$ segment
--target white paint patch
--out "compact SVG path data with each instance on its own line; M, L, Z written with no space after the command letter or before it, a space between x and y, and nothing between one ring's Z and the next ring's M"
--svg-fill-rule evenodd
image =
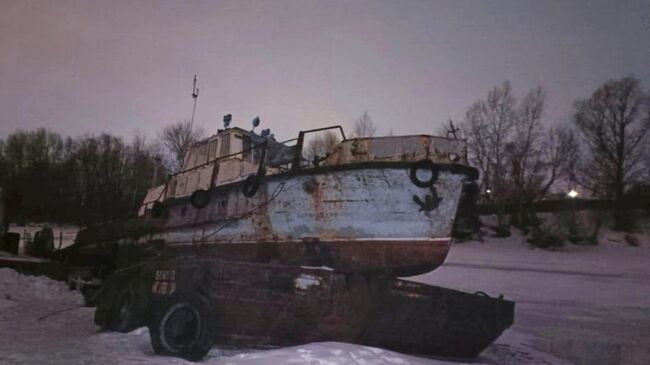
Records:
M306 290L311 287L314 286L320 286L320 279L314 276L305 274L301 274L301 276L295 279L294 280L294 287L301 290Z

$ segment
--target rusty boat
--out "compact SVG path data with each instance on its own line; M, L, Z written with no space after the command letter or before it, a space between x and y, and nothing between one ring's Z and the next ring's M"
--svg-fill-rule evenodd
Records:
M89 227L79 232L75 244L61 251L62 260L76 281L89 283L99 277L102 285L86 295L89 304L97 306L94 321L101 329L125 332L148 325L152 346L156 354L178 356L194 361L202 359L213 345L250 347L283 346L316 341L343 341L429 356L472 360L514 323L514 302L480 292L472 294L397 278L431 272L443 263L450 248L450 237L459 205L468 210L478 173L467 164L466 144L461 140L422 135L347 139L340 125L300 132L296 139L277 143L268 131L258 134L238 128L228 128L190 147L180 172L170 176L165 184L150 189L135 219ZM334 131L341 133L340 142L322 155L305 151L311 133Z
M229 128L191 146L181 170L170 177L164 185L151 188L140 209L138 218L130 221L91 227L80 232L77 239L83 247L119 243L120 248L163 244L168 249L183 252L200 250L203 255L212 255L225 260L276 263L301 266L324 266L347 272L384 272L396 276L409 276L430 272L442 264L450 248L450 235L463 189L477 178L476 170L467 165L466 141L423 135L364 138L346 138L340 125L300 132L297 138L280 144L268 134L258 134L238 128ZM310 134L334 130L341 134L340 142L324 156L304 155L305 142Z

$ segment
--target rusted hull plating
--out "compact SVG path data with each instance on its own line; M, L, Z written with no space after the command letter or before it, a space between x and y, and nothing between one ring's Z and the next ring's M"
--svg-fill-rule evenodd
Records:
M436 356L470 359L475 357L512 325L514 317L514 303L506 300L396 279L374 280L362 275L349 275L322 269L226 262L220 260L198 259L193 255L188 257L149 265L137 276L142 287L148 290L142 297L148 297L149 308L156 308L157 303L162 303L170 296L197 292L204 293L217 320L215 335L219 345L250 346L284 346L319 341L342 341L385 348L403 352ZM98 310L97 324L102 325L106 319L104 315L115 292L110 284L104 295L108 298Z
M419 187L413 182L406 167L381 168L373 167L336 170L310 174L276 175L263 182L253 197L243 196L240 183L211 190L210 203L202 209L193 208L187 200L172 201L167 207L167 217L163 231L141 237L141 241L164 240L168 246L179 250L196 249L227 259L330 267L344 271L389 271L398 276L415 275L431 271L443 263L449 249L449 238L466 175L462 173L441 170L431 187Z
M258 262L262 263L273 262L295 266L326 267L334 268L339 271L352 273L361 271L382 273L390 269L390 274L401 277L415 275L432 271L443 263L449 250L449 239L441 239L428 242L416 241L375 241L355 242L351 241L321 242L314 243L298 241L288 242L218 243L196 246L179 244L172 248L180 254L197 252L204 256L217 257L229 261Z

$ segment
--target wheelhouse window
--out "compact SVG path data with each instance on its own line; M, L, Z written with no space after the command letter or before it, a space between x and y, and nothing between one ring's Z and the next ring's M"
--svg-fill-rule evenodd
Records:
M209 161L212 160L216 159L218 156L218 139L215 139L209 142L208 155L209 156L208 159Z
M243 151L242 155L242 159L246 161L252 162L252 153L251 149L252 145L252 141L250 137L248 136L243 136L241 137L242 141L242 151Z
M186 161L185 165L183 169L185 170L190 169L203 164L208 161L208 143L202 143L195 146L191 148Z
M227 155L230 154L230 136L229 134L225 134L221 136L221 147L220 156L222 157Z

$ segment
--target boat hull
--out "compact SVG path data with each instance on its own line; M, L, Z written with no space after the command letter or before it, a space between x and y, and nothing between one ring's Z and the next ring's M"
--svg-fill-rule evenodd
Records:
M242 193L242 182L209 190L209 204L201 209L194 208L187 199L176 199L166 203L166 219L163 228L157 232L141 237L140 241L164 241L168 247L178 250L197 250L226 259L310 266L325 266L344 271L384 271L400 276L415 275L431 271L443 263L449 249L451 232L463 186L470 176L462 170L440 169L432 186L420 187L415 184L410 173L411 164L365 165L340 169L324 169L297 174L283 174L271 176L263 180L254 196L248 197Z
M287 242L263 242L215 243L204 245L195 245L177 244L170 246L170 249L181 255L197 252L202 256L216 257L229 261L255 262L264 263L272 262L287 265L317 267L330 267L342 272L372 272L397 276L410 276L432 271L443 263L448 253L450 244L449 239L432 239L425 241L411 241L405 240L385 241L381 240L355 241L330 241L308 242L301 241Z

